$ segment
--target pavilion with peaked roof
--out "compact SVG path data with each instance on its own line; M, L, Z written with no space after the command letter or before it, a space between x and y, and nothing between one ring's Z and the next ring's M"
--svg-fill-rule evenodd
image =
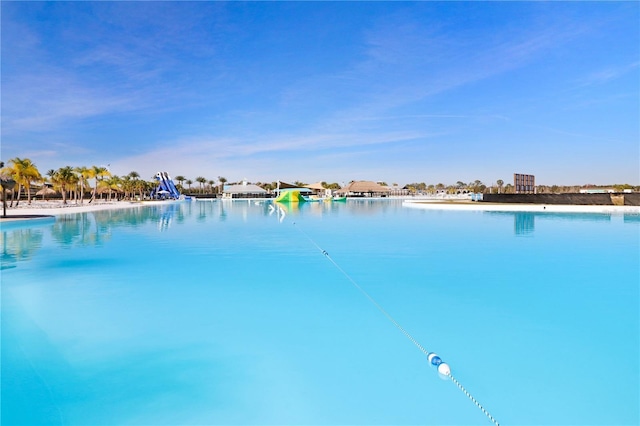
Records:
M283 189L298 188L298 186L297 185L281 181L277 181L278 187L278 189Z
M318 182L304 186L307 188L314 190L324 190L325 188L322 184L322 182Z

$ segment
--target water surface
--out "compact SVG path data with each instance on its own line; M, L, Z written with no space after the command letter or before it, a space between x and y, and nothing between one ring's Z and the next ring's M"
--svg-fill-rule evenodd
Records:
M438 352L450 365L456 378L503 424L552 425L576 424L621 425L639 424L639 220L630 215L427 211L403 208L399 201L350 200L346 203L312 203L274 208L265 203L208 201L62 216L55 223L2 228L2 424L142 425L157 424L420 424L443 425L491 424L487 418L451 381L441 380L420 351L349 281L354 280L427 350Z

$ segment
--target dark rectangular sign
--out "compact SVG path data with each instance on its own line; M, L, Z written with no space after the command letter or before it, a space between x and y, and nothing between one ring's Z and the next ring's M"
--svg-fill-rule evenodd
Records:
M514 174L514 183L515 193L535 193L535 175L519 174Z

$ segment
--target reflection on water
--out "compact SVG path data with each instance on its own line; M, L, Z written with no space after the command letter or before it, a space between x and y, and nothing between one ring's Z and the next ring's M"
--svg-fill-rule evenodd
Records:
M107 224L98 222L94 214L90 213L82 213L84 214L66 215L59 218L53 225L51 229L51 234L54 240L64 247L68 247L78 245L101 245L110 238L110 229Z
M44 234L48 231L52 239L61 247L88 246L98 246L102 245L110 240L114 229L120 227L136 227L146 223L158 223L158 231L163 231L171 227L173 223L184 223L185 215L190 214L190 210L181 208L189 205L171 204L162 206L151 206L139 209L119 209L61 215L49 226L10 229L0 233L0 242L2 247L1 266L2 270L16 267L18 262L29 259L42 245Z
M640 214L624 214L624 218L623 218L625 223L639 223L640 221Z
M327 214L333 214L340 211L347 211L351 214L356 215L368 215L391 209L397 209L402 207L401 200L393 200L351 199L347 201L318 201L298 203L286 203L274 202L273 205L282 209L286 214L301 215L310 215L317 216Z
M18 229L10 231L5 231L0 234L0 243L2 247L2 254L0 262L0 270L15 268L18 262L29 259L42 245L43 235L43 230L38 228L27 228L25 229Z
M64 246L81 245L100 245L109 239L114 228L123 227L136 227L148 223L156 223L159 231L169 230L173 223L184 223L185 213L181 208L182 204L170 204L136 209L119 209L64 215L59 217L52 227L52 235L55 241Z
M225 221L231 217L240 218L244 221L255 215L272 216L282 221L289 216L293 217L305 215L318 216L343 212L356 216L373 214L401 208L401 201L387 200L354 199L347 202L276 203L270 200L214 201L202 201L148 206L141 208L105 210L87 213L69 214L58 217L51 227L19 229L2 233L3 252L2 263L3 269L9 268L16 260L28 257L30 252L37 249L41 243L44 229L50 229L53 240L63 247L101 245L110 240L114 229L120 227L136 227L149 223L156 223L158 231L162 232L185 223L187 218L195 218L197 222L203 223L210 220ZM514 235L524 236L533 234L537 220L597 221L611 221L611 214L558 213L546 212L484 212L484 214L496 216L513 216ZM624 223L640 223L640 214L624 214Z
M170 228L174 219L178 223L184 223L185 215L181 208L181 205L177 204L171 204L159 210L157 222L158 222L158 231L164 231Z
M514 215L514 233L517 235L525 235L533 233L535 229L535 218L534 214L525 212L519 212Z
M555 221L562 220L589 222L610 222L612 217L611 213L537 213L538 217L542 219L551 219Z
M348 201L349 212L355 215L371 215L380 212L385 212L392 209L402 208L402 200L381 200L361 198L355 198ZM343 204L336 201L335 206L340 206Z
M189 217L200 223L211 221L225 221L232 217L246 221L255 215L272 216L281 222L286 218L308 215L313 216L331 215L342 212L354 216L367 216L403 208L401 200L350 199L346 202L331 202L277 203L270 200L244 200L226 201L214 200L146 206L141 208L104 210L95 212L61 215L50 227L21 229L2 232L3 246L2 269L8 268L18 260L28 257L29 252L38 248L42 241L43 231L49 229L53 240L63 247L80 246L99 246L110 240L114 229L120 227L129 227L133 228L146 224L155 224L160 233L185 223ZM484 212L483 214L495 216L513 216L514 235L522 236L533 235L537 220L592 221L596 222L611 221L612 214L557 213L549 212ZM624 223L640 223L640 214L624 214Z
M611 222L611 214L607 213L572 213L542 212L514 212L488 211L483 213L492 216L513 216L514 220L514 233L517 235L531 235L535 230L535 220L551 220L555 221L564 220L575 222L577 221L590 222ZM628 216L639 216L637 215L624 215L626 221Z

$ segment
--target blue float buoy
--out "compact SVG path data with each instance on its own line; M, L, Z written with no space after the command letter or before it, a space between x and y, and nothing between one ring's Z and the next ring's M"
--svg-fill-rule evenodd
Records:
M444 376L449 376L451 372L450 368L436 353L430 352L427 356L430 363L436 367L437 367L438 373L439 373Z
M439 356L435 353L432 352L428 354L428 361L433 365L437 367L437 366L443 362Z

